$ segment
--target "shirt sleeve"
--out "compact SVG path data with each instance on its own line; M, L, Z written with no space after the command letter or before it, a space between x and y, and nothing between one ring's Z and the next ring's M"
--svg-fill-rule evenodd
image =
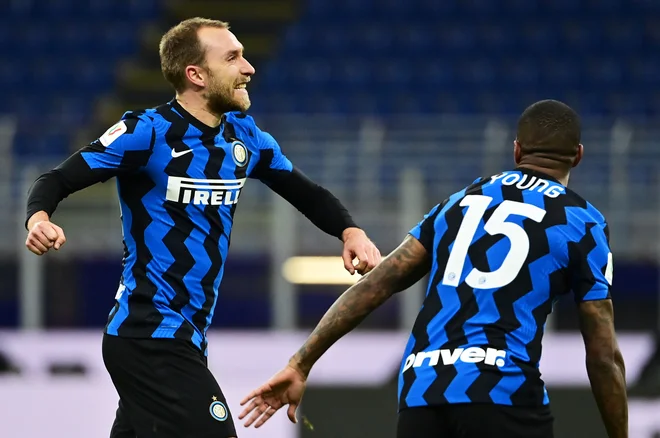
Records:
M428 254L433 254L434 250L434 244L435 228L434 224L437 217L443 207L447 202L447 199L444 202L433 207L415 227L409 231L409 234L418 240L425 248Z
M274 178L277 178L277 174L284 172L293 172L293 165L289 159L284 155L279 145L272 135L257 128L256 129L256 134L259 153L259 161L250 175L251 178L259 179L268 186Z
M126 113L119 122L108 129L102 136L76 152L55 168L39 177L32 186L28 195L26 218L26 223L33 214L39 211L45 211L50 217L60 202L71 194L99 182L105 181L121 174L137 171L147 163L151 155L155 138L155 132L150 118L133 113Z
M100 137L79 151L82 158L90 170L107 175L115 176L121 173L134 171L145 165L150 157L155 139L155 133L151 119L146 116L127 113L120 121L111 127Z
M613 263L612 254L609 243L609 230L607 224L589 224L583 238L578 242L571 245L570 254L573 272L572 286L576 302L607 299L611 298L611 289L613 273Z

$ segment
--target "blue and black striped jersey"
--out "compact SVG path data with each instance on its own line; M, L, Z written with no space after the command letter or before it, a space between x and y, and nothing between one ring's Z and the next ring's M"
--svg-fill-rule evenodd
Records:
M206 332L212 321L229 246L234 214L247 178L259 179L295 206L323 231L340 238L343 229L355 225L345 209L328 191L309 180L289 161L271 135L259 129L251 117L241 113L225 113L218 127L207 126L188 113L175 99L168 103L152 109L127 113L98 139L80 150L55 169L37 179L28 201L28 219L34 212L42 210L52 215L58 203L69 194L95 183L116 177L121 210L124 250L123 271L114 307L110 313L105 330L108 335L186 339L206 351Z
M399 408L459 403L489 403L520 406L548 405L548 397L539 368L543 331L554 302L571 291L576 301L609 299L612 276L612 262L607 224L602 214L592 205L548 175L527 169L519 168L481 179L434 207L410 233L422 243L433 259L425 300L414 325L402 362L399 377Z
M292 165L271 136L259 130L251 117L229 112L217 128L211 128L188 116L183 109L175 103L140 113L126 113L118 124L111 128L81 154L91 169L122 169L117 181L122 215L122 224L125 248L124 267L116 304L110 315L106 330L111 335L139 336L149 332L153 337L192 339L194 344L202 345L206 331L211 322L226 259L235 210L247 177L266 177L269 171L292 171Z

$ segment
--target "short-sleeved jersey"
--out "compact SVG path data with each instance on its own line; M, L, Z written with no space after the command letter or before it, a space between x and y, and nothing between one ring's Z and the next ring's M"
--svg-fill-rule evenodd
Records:
M548 175L523 168L516 169L481 179L434 207L410 233L421 242L433 260L425 300L413 328L401 365L399 379L399 408L459 403L488 403L519 406L536 406L550 403L539 369L544 326L554 302L562 296L571 293L576 301L609 299L612 279L612 262L607 224L602 214L592 205Z
M114 307L110 313L105 331L109 334L130 337L177 338L188 340L205 351L205 334L212 320L229 245L234 213L247 178L258 178L267 184L279 172L292 172L292 164L283 154L273 137L259 129L251 117L241 113L226 113L217 128L203 125L174 100L154 109L126 113L119 122L105 132L100 138L81 150L79 154L93 172L103 172L106 180L116 176L121 209L124 249L123 272Z

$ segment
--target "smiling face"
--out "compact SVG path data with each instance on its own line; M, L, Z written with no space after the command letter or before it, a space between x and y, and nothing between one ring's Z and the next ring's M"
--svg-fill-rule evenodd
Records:
M201 18L191 18L180 23L169 30L162 38L159 48L162 70L165 77L172 85L178 94L191 92L198 95L204 99L209 110L217 115L230 111L245 111L251 106L246 86L255 71L251 64L243 57L243 47L233 33L229 31L229 23Z
M230 111L246 111L250 106L250 102L247 85L255 71L251 64L243 56L243 47L234 34L227 29L211 28L203 28L198 31L199 42L205 50L204 66L192 76L202 82L199 85L211 111L218 113Z

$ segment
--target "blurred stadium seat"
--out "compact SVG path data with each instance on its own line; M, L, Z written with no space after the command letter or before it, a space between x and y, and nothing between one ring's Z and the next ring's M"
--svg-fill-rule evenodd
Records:
M302 112L320 112L319 104L304 93L294 93L302 87L311 92L318 91L346 100L358 89L376 94L387 102L402 102L395 97L403 91L408 95L406 102L420 101L416 104L366 106L374 113L451 111L488 113L494 111L512 114L518 112L531 96L555 96L563 90L572 90L567 100L587 115L656 114L657 106L647 91L660 81L660 64L654 55L660 36L657 25L657 3L650 1L623 2L619 0L591 1L557 0L521 1L517 0L453 1L412 0L408 2L363 0L313 0L308 2L300 21L288 29L278 55L259 84L261 93L280 92L288 85L292 92L290 98L299 101L288 105ZM451 101L442 106L420 103L430 99L428 88L450 93L462 103ZM497 103L493 93L500 93L498 98L516 102L512 105ZM339 103L330 107L342 111Z
M16 112L20 118L20 128L17 134L15 152L20 155L47 155L58 156L68 152L70 136L57 126L69 126L68 134L72 133L71 127L88 121L95 99L113 90L118 62L135 51L142 25L158 16L161 2L154 0L127 1L118 6L117 2L106 0L91 0L83 2L71 0L17 1L13 0L0 3L0 82L8 89L9 97L0 108L0 112ZM49 120L48 126L43 126L44 113ZM39 125L38 134L33 130Z

